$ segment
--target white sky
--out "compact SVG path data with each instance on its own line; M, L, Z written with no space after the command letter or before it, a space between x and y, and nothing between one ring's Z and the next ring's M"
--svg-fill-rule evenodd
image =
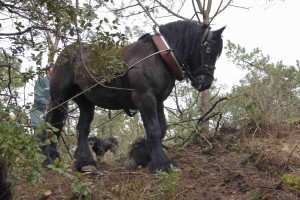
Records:
M300 0L274 0L270 2L269 0L235 0L231 4L249 9L245 9L229 6L214 19L212 25L212 30L216 30L226 25L226 29L223 33L223 38L224 48L227 44L227 40L246 48L247 51L251 51L257 47L261 49L264 55L269 55L271 62L283 61L284 64L291 65L295 65L297 59L300 60L300 26L298 25L300 20ZM226 58L225 51L223 49L223 53L217 62L216 66L215 77L217 80L217 85L222 87L221 93L229 92L233 85L239 85L239 81L243 78L246 72L238 68ZM192 6L191 1L186 1L187 4L180 14L188 18L190 18L194 12ZM158 18L156 19L159 24L164 24L179 19L171 16L170 18ZM211 17L214 13L221 0L213 0L213 7L210 14ZM144 26L144 29L151 31L152 22L148 26ZM228 2L228 0L224 0L224 4Z
M295 65L297 59L300 60L300 28L299 24L300 18L300 0L287 0L283 1L279 0L275 2L266 4L267 0L260 0L252 1L241 0L235 1L232 4L251 8L249 10L230 7L219 15L215 21L216 25L211 28L216 30L224 25L228 25L223 33L224 46L226 45L228 40L245 47L248 52L257 47L261 49L264 55L269 55L272 62L283 61L284 64L291 65ZM217 63L217 68L215 74L215 78L217 78L217 83L229 86L228 89L232 86L238 84L244 73L230 62L229 62L224 52Z
M270 4L268 0L237 0L232 2L235 5L250 8L248 9L244 9L233 7L229 7L213 20L212 31L225 26L226 26L223 36L224 46L226 46L228 40L245 47L247 51L251 51L254 48L259 47L262 51L264 55L270 55L272 62L283 61L284 64L295 65L297 59L300 60L300 28L299 24L300 18L300 0L276 0ZM215 77L217 80L217 85L222 86L222 93L229 92L233 85L238 85L240 80L241 80L246 72L239 69L227 59L224 50L222 55L217 62L217 68L215 72ZM178 20L178 19L157 19L160 24L167 23L171 21ZM186 9L184 16L189 17L195 11L191 11L191 7ZM217 6L220 0L213 0L213 6ZM151 31L152 24L147 27L143 27Z

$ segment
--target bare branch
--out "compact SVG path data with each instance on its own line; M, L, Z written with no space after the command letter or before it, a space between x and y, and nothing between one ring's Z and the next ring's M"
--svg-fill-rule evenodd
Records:
M203 1L203 5L201 2L201 0L197 0L198 7L203 17L203 23L209 26L214 18L220 13L226 9L232 2L234 0L229 0L226 5L222 8L223 2L223 0L220 3L217 9L217 10L213 16L213 17L210 18L209 15L211 10L212 4L212 0L208 0L207 3L207 7L206 4L206 0Z
M161 1L155 0L156 4L157 3L168 12L177 17L181 19L187 20L191 20L189 19L177 14L178 13L175 13L172 11L167 7L160 2Z
M238 8L245 9L249 10L251 8L249 7L244 7L230 4L229 6Z
M208 3L206 11L208 14L209 17L210 10L211 12L212 0L209 0ZM222 4L222 3L223 2L219 3ZM223 1L224 0L222 0L222 1Z
M210 22L216 17L219 12L220 9L223 3L223 0L222 0L219 5L217 10L211 19Z
M229 97L224 97L222 98L221 98L213 104L211 108L198 119L197 125L199 125L204 118L210 113L211 113L218 103L219 103L224 100L229 100Z
M142 4L139 0L136 0L141 8L143 9L150 19L154 22L156 26L160 26L159 25L151 15L149 12Z
M219 14L225 10L230 4L233 0L229 0L227 4L221 9L220 10L223 0L222 1L219 6L215 14L211 19L211 21Z
M199 22L201 22L200 17L199 19L198 13L195 6L194 0L192 0L192 3L194 11L195 12L192 18L192 20L195 15L196 15L197 18Z
M117 12L128 9L129 8L131 8L139 5L140 4L136 4L132 5L118 9L111 9L106 6L106 7L109 11L116 12Z
M219 116L216 124L215 131L216 132L217 132L219 128L221 119L222 119L222 114L220 111Z
M177 93L177 89L176 84L174 88L175 100L177 109L181 116L182 112L182 111L179 105L178 94Z
M204 9L200 0L197 0L198 7L200 11L201 15L202 14L204 13Z
M284 173L290 162L290 160L294 151L296 150L300 143L300 140L295 146L291 152L286 163L285 164L282 170L281 171L281 175Z
M12 36L21 35L25 33L30 32L32 29L32 27L29 27L23 31L12 33L0 33L0 36Z
M22 15L20 11L27 12L31 12L28 10L26 10L21 7L17 7L13 5L2 3L4 2L0 1L0 5L1 7L5 7L9 12L9 13L13 13L22 18L30 20L30 17L26 16L27 15Z

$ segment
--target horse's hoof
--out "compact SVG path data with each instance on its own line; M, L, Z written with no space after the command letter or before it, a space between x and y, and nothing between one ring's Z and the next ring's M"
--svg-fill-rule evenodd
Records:
M138 169L138 165L136 164L135 160L131 158L132 159L127 159L124 164L125 168L128 170L134 170Z
M95 166L91 165L89 165L81 167L81 170L80 171L84 173L82 174L87 174L100 175L102 176L103 174L98 171Z
M46 158L42 164L43 169L44 168L48 168L49 165L52 165L55 159L59 159L59 157L58 157L54 159L52 159Z

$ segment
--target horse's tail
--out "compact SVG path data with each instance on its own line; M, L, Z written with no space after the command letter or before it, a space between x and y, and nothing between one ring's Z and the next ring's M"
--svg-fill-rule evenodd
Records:
M45 117L45 121L49 123L59 131L55 131L55 133L58 139L60 138L60 135L66 120L68 113L68 104L65 102L60 104L60 103L55 101L50 103L50 107L49 111L46 115Z
M151 160L150 157L150 147L146 138L141 138L139 139L133 143L130 151L129 154L130 161L128 168L133 169L135 169L140 166L145 167L146 167Z
M7 177L8 176L7 172L7 168L6 163L4 158L0 158L0 199L11 200L12 198L11 188L11 184L8 182Z

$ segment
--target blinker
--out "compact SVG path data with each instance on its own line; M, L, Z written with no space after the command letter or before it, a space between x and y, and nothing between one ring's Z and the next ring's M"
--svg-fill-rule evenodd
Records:
M210 47L207 47L206 49L206 53L210 54L208 53L212 52L210 51ZM206 41L206 43L207 43L207 42Z

